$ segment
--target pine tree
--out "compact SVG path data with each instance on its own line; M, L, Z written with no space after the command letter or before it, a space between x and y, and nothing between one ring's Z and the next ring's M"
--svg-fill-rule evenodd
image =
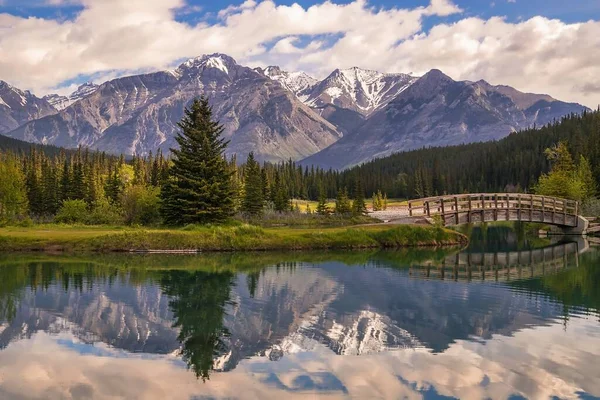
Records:
M73 178L71 184L71 192L69 198L72 200L86 200L86 187L84 167L81 161L76 161L73 168Z
M367 215L367 208L365 203L364 192L361 181L358 177L355 181L354 196L354 200L352 204L352 212L354 216L363 215Z
M260 166L254 157L254 153L250 152L248 156L244 171L244 195L242 203L242 211L251 215L258 215L262 214L264 206L263 188L263 184Z
M577 168L577 178L579 179L585 190L584 199L588 199L596 196L597 192L597 184L592 171L591 166L588 160L581 154Z
M60 190L60 201L61 203L71 198L72 189L71 180L71 171L67 158L63 162L62 173L60 178L60 182L59 186Z
M272 199L275 211L282 212L291 211L291 204L290 199L288 195L288 190L282 181L280 174L275 174L275 181L271 189Z
M328 208L327 201L327 197L324 189L322 185L319 188L319 195L318 204L316 210L317 214L322 215L329 215L330 213L329 206Z
M352 213L352 207L348 195L347 188L342 188L344 189L339 190L336 200L335 209L336 214L344 215Z
M167 224L176 225L195 223L222 222L234 213L233 195L231 184L231 173L227 167L223 154L228 143L220 137L224 129L218 122L212 120L212 110L206 97L194 100L190 108L186 108L184 117L178 125L182 130L175 136L180 149L171 149L173 166L169 169L169 177L161 192L163 218Z

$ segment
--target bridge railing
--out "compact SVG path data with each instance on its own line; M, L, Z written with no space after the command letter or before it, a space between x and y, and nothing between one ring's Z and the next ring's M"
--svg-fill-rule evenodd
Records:
M441 216L446 223L446 216L455 216L455 221L459 222L459 215L466 214L469 222L471 216L478 213L482 215L481 221L485 220L483 216L489 211L495 211L495 219L498 219L498 211L503 211L507 220L512 219L511 213L515 213L516 220L534 221L534 213L541 222L558 223L566 224L567 217L577 216L579 212L579 206L577 201L553 197L516 193L480 193L476 194L447 195L413 200L408 202L409 216L424 216L431 217L437 215Z

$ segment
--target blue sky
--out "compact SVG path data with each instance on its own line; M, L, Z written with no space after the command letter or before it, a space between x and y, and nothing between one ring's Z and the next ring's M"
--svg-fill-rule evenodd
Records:
M512 21L530 18L537 15L559 19L566 22L581 22L600 19L600 0L574 0L570 2L558 0L457 0L453 2L464 9L466 15L478 16L486 18L499 15L505 16ZM3 4L0 0L0 11L21 16L33 16L45 18L71 18L83 8L77 5L72 5L76 2L64 1L62 5L57 5L58 1L54 2L42 0L4 0ZM241 1L188 0L188 5L198 7L198 11L178 17L183 21L194 22L206 17L206 13L215 13L229 5L243 3ZM374 7L394 8L412 8L420 6L425 6L430 2L422 0L368 0L369 4ZM312 0L277 0L276 4L287 5L297 3L304 7L322 3L322 1ZM332 0L337 4L346 4L352 2L349 0Z
M596 84L600 71L600 0L407 0L271 0L51 0L0 0L0 79L40 95L53 92L68 94L79 84L89 80L100 83L117 77L176 67L181 60L209 53L220 52L233 56L239 63L249 66L277 65L287 70L306 72L321 79L335 69L355 66L387 72L422 74L436 67L455 79L486 80L494 84L507 84L524 91L546 93L563 100L578 102L594 107L600 103L600 85Z

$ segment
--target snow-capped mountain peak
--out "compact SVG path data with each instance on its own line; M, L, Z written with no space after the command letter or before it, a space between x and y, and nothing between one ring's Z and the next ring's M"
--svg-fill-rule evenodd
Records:
M204 55L190 59L184 62L175 72L180 74L188 70L205 69L216 69L221 71L226 74L229 74L233 66L237 65L236 61L228 55L218 53L208 55Z
M6 82L0 80L0 106L4 106L12 109L16 106L26 106L30 100L33 96L29 91L23 91L19 89L12 86Z
M66 108L72 104L78 101L87 97L93 93L97 90L99 86L91 82L87 82L77 87L79 88L68 96L63 96L56 94L51 94L43 97L44 99L50 103L55 108L60 111Z
M8 132L33 119L39 118L56 113L56 109L45 100L37 97L27 90L21 90L12 86L6 82L0 80L0 134Z
M355 67L345 69L336 69L327 78L317 85L307 100L307 104L313 107L322 107L329 104L344 108L352 109L366 116L389 103L395 97L411 85L417 78L401 73L386 73Z
M318 82L318 80L303 72L289 72L281 70L281 68L277 66L270 66L263 69L261 68L256 68L255 70L260 73L281 84L285 88L293 93L302 101L307 99L310 91Z

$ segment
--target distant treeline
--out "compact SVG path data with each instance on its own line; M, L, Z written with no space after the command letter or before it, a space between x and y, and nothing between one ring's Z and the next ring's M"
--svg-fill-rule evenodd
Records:
M355 196L356 181L360 181L366 197L380 191L393 198L415 198L452 193L477 192L506 192L529 191L541 175L548 172L551 166L544 151L561 141L566 142L574 160L584 155L592 167L594 177L600 184L600 110L577 115L573 114L546 126L514 133L499 141L423 149L395 154L342 171L326 170L289 161L276 164L263 163L260 168L267 199L283 189L289 198L318 200L322 191L330 198L336 198L339 190L347 188L351 197ZM129 184L160 187L161 179L167 176L169 160L161 154L126 159L81 150L65 151L55 147L30 145L24 142L0 136L0 150L9 150L20 155L29 191L29 203L32 213L53 214L64 198L75 198L94 202L98 193L116 201L118 195ZM234 186L239 191L244 190L244 166L234 157L227 161L233 172Z
M514 133L501 140L497 141L438 148L430 148L395 154L385 158L374 160L363 165L336 174L337 186L346 186L359 176L368 194L380 189L392 197L403 197L416 198L436 195L460 193L529 191L540 176L550 170L551 165L545 154L545 149L552 147L561 141L566 142L574 160L578 160L582 154L590 163L595 178L600 184L600 110L579 115L569 115L561 120L538 129L534 128Z

